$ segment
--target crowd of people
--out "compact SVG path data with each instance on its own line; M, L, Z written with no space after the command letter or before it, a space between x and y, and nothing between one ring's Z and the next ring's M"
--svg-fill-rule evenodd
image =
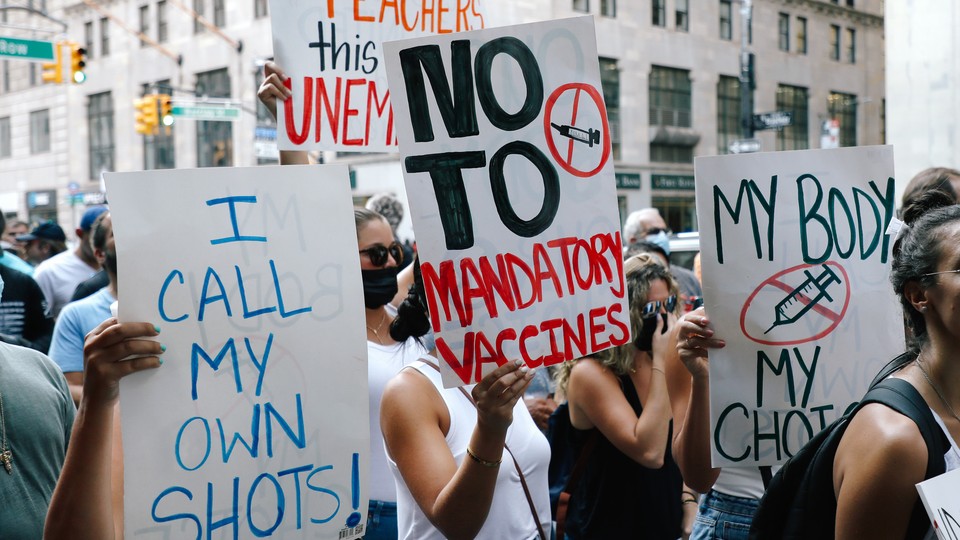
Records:
M710 458L709 351L726 345L698 301L703 295L698 275L669 263L668 227L655 208L632 213L624 222L624 269L633 341L553 368L532 369L519 361L507 361L470 387L444 389L435 352L426 295L415 251L396 236L403 206L387 194L354 211L364 297L370 414L369 496L365 539L469 538L539 540L564 538L747 539L751 521L774 471L762 468L712 468ZM118 297L117 255L109 209L95 206L84 213L75 232L77 244L68 250L63 229L51 221L30 227L19 220L1 224L0 289L0 440L0 538L107 539L123 537L123 452L118 419L119 381L130 373L163 367L162 330L149 322L118 322L110 308ZM893 246L892 284L902 304L911 345L894 376L914 386L933 412L948 442L946 470L960 468L960 366L951 357L960 337L960 205L960 171L939 168L920 172L905 191L902 217L906 225ZM837 538L912 538L930 534L914 485L925 478L928 450L912 420L880 404L869 404L855 415L840 444L833 468L836 504L835 528ZM269 62L259 96L270 110L289 95L281 69ZM284 152L281 163L306 163L306 154Z

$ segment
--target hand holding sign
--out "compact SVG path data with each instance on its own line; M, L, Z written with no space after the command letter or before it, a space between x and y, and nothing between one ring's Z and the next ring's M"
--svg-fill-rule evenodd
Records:
M85 337L84 352L84 364L83 401L98 406L111 406L116 403L119 395L119 381L125 376L140 371L159 367L163 362L160 357L166 349L160 342L150 339L159 335L159 327L149 323L120 323L114 318L109 318L99 325ZM130 361L126 359L133 355L138 356Z

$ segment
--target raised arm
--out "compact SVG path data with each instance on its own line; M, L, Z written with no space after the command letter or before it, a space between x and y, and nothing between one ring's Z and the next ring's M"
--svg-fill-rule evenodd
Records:
M677 347L680 359L691 375L691 386L683 420L674 436L673 453L686 485L701 493L709 491L719 475L721 469L711 467L710 442L709 375L708 348L722 348L726 344L721 340L713 337L713 331L708 327L709 321L702 307L682 317L679 324Z
M287 77L279 66L272 61L268 61L264 66L264 73L265 77L258 90L258 97L275 119L277 118L277 100L284 101L292 95L291 91L285 84ZM309 160L306 151L280 151L280 164L285 165L308 164Z
M507 431L513 419L513 409L531 380L533 372L511 361L495 370L474 387L472 394L477 404L477 419L468 448L479 460L466 455L458 466L445 440L445 432L450 426L449 412L440 395L426 377L412 369L403 370L387 385L381 404L381 427L388 453L396 463L404 482L420 508L433 525L449 539L474 538L485 523L491 505L499 469L508 464L492 465L501 461Z
M113 453L115 412L119 395L119 380L130 373L159 367L163 348L159 342L139 338L156 336L158 332L154 325L146 323L118 323L116 319L110 317L85 337L84 353L86 366L83 393L63 468L51 501L45 526L44 538L49 540L72 539L108 540L115 538L115 520L111 479ZM129 361L122 360L131 355L149 355Z
M567 397L571 407L572 424L580 430L595 427L620 451L645 467L655 469L663 467L669 436L671 412L664 367L670 355L677 354L668 346L672 337L670 333L660 334L665 321L658 317L653 340L653 358L646 399L642 402L643 412L637 416L621 389L617 376L594 359L587 357L577 362L572 371L567 388ZM677 321L671 313L667 323L672 327Z

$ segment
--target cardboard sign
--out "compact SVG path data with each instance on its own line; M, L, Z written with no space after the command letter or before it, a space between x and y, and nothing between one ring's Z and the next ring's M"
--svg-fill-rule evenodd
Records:
M369 445L366 346L359 261L347 170L339 166L269 167L106 173L119 263L119 319L152 322L162 329L158 339L167 347L162 367L122 379L121 400L125 473L125 530L127 538L266 537L354 538L363 536L368 498L364 491Z
M509 359L521 358L531 367L548 366L630 342L629 315L625 296L618 215L609 126L601 90L592 17L578 18L389 43L385 44L388 77L395 99L405 182L418 246L429 308L446 387L470 384Z
M904 350L904 334L900 308L889 281L890 255L894 238L885 232L895 212L892 146L768 153L697 158L695 162L697 211L700 227L704 298L716 335L726 341L727 347L709 352L713 466L752 466L782 463L814 435L858 401L881 366Z
M917 484L917 488L934 530L940 540L960 540L960 469L956 469L926 481Z
M379 152L396 150L397 142L391 93L388 89L381 42L431 34L442 34L484 28L484 12L478 0L439 0L422 3L390 0L271 0L270 9L276 60L288 76L293 96L278 107L277 143L280 150L329 150Z

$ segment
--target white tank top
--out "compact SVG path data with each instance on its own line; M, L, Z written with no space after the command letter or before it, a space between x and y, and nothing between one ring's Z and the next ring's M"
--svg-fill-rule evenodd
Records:
M946 427L941 417L931 407L931 411L935 420L947 438L950 443L950 448L948 448L944 455L945 463L945 472L949 472L956 469L960 468L960 449L947 428Z
M514 410L513 422L506 435L506 443L516 457L522 469L541 522L548 537L551 524L551 512L548 491L549 444L532 419L523 401L519 400ZM509 453L504 450L489 513L476 538L494 540L511 539L524 540L538 538L535 523L520 480ZM462 463L477 420L476 407L456 388L443 389L440 372L418 360L409 366L425 375L439 392L449 412L450 424L445 439L458 466ZM388 453L387 457L397 485L398 523L399 538L407 540L441 540L445 538L428 520L409 491L394 461ZM429 357L430 362L436 364L437 360ZM472 386L464 388L469 392Z

